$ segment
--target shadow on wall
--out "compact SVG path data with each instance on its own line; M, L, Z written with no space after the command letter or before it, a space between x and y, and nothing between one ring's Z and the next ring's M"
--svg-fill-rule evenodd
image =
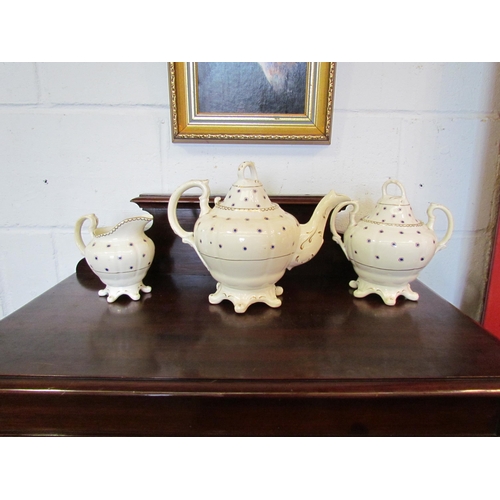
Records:
M497 125L500 118L499 106L500 94L500 63L496 63L496 70L492 72L489 111L496 114L489 119L487 136L484 142L485 148L481 151L477 151L477 162L480 179L479 186L484 186L494 180L491 198L481 196L481 192L473 193L471 198L476 200L474 226L481 228L476 231L476 236L485 240L485 246L478 245L483 251L479 253L475 245L471 256L468 260L468 266L466 276L466 286L463 292L460 304L460 309L470 316L479 321L482 317L488 281L499 207L500 181L499 171L500 167L500 139ZM480 225L481 213L488 213L488 225L483 229ZM483 266L473 265L476 261L483 262ZM489 158L489 154L497 155L494 159Z

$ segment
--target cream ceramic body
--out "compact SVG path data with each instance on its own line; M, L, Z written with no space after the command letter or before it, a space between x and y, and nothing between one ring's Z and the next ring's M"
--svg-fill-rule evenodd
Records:
M402 185L397 181L389 180L384 183L382 190L383 195L371 214L356 221L356 214L360 206L355 201L343 203L337 206L332 214L331 227L333 238L342 248L346 256L352 263L358 279L350 282L350 287L355 288L354 297L362 297L374 293L379 294L387 305L394 305L398 296L402 295L411 300L418 300L418 294L411 290L410 283L416 279L421 271L431 260L438 251L445 247L453 232L453 219L449 210L442 205L431 203L427 211L428 219L427 225L415 218ZM335 219L338 211L351 204L353 208L349 216L349 223L342 240L335 227ZM439 242L433 228L435 219L434 212L437 208L446 214L448 221L448 227L443 239ZM401 196L392 196L387 193L388 184L396 184L402 192Z
M283 289L275 284L287 270L313 259L323 242L323 231L329 214L338 203L350 199L331 191L319 203L309 223L302 225L290 214L271 201L257 177L255 166L252 162L243 162L238 169L238 177L223 200L216 196L213 209L208 204L210 193L207 180L193 180L182 185L171 195L168 208L168 218L173 231L186 243L193 247L217 283L216 291L208 297L211 304L217 304L226 299L234 303L236 313L245 312L249 305L256 302L263 302L272 307L279 307L282 301L277 297L283 293ZM192 233L181 228L177 219L176 210L179 198L187 190L194 187L201 188L200 205L201 211ZM251 176L246 177L247 170Z
M153 241L143 232L151 227L153 220L151 215L128 218L113 227L98 228L98 219L93 213L79 218L75 226L75 241L93 272L99 277L106 287L98 292L99 296L107 296L107 302L114 302L120 295L127 295L134 300L139 300L141 291L147 293L151 292L151 287L143 285L143 280L151 265L154 255L155 249ZM86 220L90 221L90 231L93 239L85 246L81 233L83 224Z

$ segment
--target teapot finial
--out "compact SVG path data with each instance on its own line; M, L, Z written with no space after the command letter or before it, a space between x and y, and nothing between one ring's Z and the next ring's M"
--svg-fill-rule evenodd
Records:
M238 177L239 180L246 179L245 175L245 171L248 169L251 173L252 179L258 181L258 179L257 172L255 167L255 163L251 161L244 161L239 165L237 173Z

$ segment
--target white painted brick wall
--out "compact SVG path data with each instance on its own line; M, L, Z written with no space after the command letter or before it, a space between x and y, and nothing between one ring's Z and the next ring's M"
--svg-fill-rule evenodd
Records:
M48 103L73 105L77 104L110 105L146 105L168 106L168 89L165 79L166 75L165 64L123 63L53 63L38 65L38 72L40 83L41 100Z
M37 66L31 63L0 63L0 104L12 104L16 105L37 104L39 101L39 88L37 76Z
M102 225L111 225L140 210L128 200L142 193L168 193L190 178L209 178L213 194L224 194L235 179L236 168L242 160L255 160L260 177L269 194L324 194L330 187L361 201L362 211L368 212L380 196L382 183L389 177L401 180L417 216L425 220L428 203L437 202L448 206L455 216L455 233L447 248L438 254L421 275L421 280L476 320L481 307L485 280L485 256L489 250L491 230L491 208L495 193L500 133L500 69L496 63L344 63L338 64L332 145L327 146L297 145L256 145L172 144L170 140L167 65L163 63L0 63L0 284L0 317L7 315L72 273L81 256L73 241L73 224L82 215L95 212ZM438 232L444 233L445 219L438 215Z

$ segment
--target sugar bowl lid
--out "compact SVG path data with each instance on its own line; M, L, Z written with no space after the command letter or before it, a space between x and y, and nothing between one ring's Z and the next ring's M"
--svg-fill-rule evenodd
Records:
M248 161L244 161L238 168L238 176L237 180L231 187L229 191L223 200L217 203L221 206L236 209L259 209L268 208L276 205L271 202L266 192L258 178L254 162ZM250 173L250 177L246 177L247 169Z
M378 201L372 214L363 218L362 221L392 226L421 226L423 223L416 218L410 205L407 199L403 185L398 181L390 179L383 184L382 191L382 196ZM397 196L388 194L387 187L391 184L395 184L401 191L401 195Z

